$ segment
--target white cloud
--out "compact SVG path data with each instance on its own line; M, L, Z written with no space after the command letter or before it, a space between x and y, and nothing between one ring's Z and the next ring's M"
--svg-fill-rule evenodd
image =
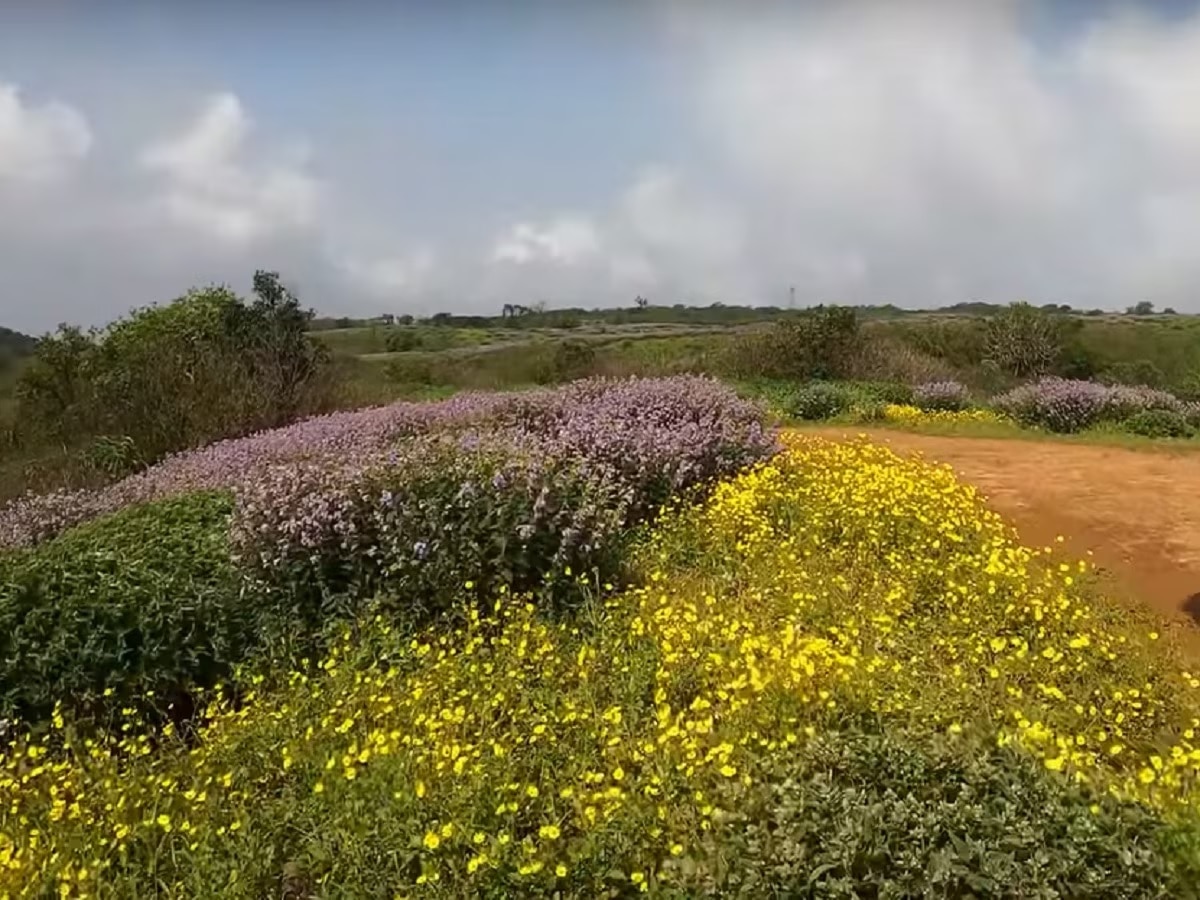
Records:
M36 105L24 102L17 86L0 82L0 181L9 180L38 183L59 179L88 154L93 142L92 133L84 116L75 108L55 100Z
M680 173L665 167L650 167L639 176L621 199L622 213L632 240L650 249L669 254L683 254L693 262L704 261L712 263L737 259L743 251L743 235L740 221L710 198L700 196L689 187Z
M230 245L242 247L279 234L306 230L318 220L320 186L299 161L282 156L258 161L248 160L248 143L254 126L236 95L224 93L210 97L194 120L178 133L147 146L140 157L143 167L163 178L163 191L155 202L171 221Z
M600 240L595 227L588 219L575 216L562 216L541 227L527 223L517 223L497 239L491 253L491 262L523 265L531 263L549 263L571 265L589 260L601 251Z
M680 171L660 164L641 170L607 208L590 215L563 214L542 223L524 221L510 226L494 241L478 275L477 293L492 300L499 297L532 297L570 304L629 303L635 293L653 292L676 303L684 292L691 299L729 299L746 286L739 283L738 269L746 262L743 230L739 219L711 197L698 190Z
M425 287L434 271L436 258L432 248L422 247L407 255L387 256L368 258L353 256L342 258L336 265L348 277L353 285L376 297L384 299L402 299Z
M1054 46L1030 41L1022 3L864 2L812 5L782 21L685 12L678 33L697 56L698 109L707 134L737 174L762 285L797 281L809 298L930 305L981 296L1004 300L1022 297L1117 305L1151 286L1162 302L1197 308L1191 290L1200 274L1200 256L1188 251L1200 222L1200 13L1183 24L1128 13L1104 18Z

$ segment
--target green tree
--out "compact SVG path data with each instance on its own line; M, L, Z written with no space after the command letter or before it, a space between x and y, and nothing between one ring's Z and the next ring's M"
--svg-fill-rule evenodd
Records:
M305 330L311 315L279 283L276 273L255 273L256 299L249 304L224 285L195 289L171 303L139 309L102 330L87 332L67 325L43 339L17 386L19 422L34 440L51 440L69 446L123 447L122 458L148 463L172 451L284 423L320 404L327 352L308 337ZM100 454L111 462L112 453Z
M987 323L985 335L985 357L1007 374L1019 377L1039 376L1052 372L1063 358L1071 321L1065 316L1039 309L1025 302L1016 302L990 318Z

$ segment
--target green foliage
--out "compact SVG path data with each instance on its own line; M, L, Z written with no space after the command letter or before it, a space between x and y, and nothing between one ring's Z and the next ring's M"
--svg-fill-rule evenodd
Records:
M848 411L854 402L856 394L852 387L846 384L825 382L815 382L801 387L791 396L788 412L796 418L804 420L817 420L828 419Z
M0 372L8 371L20 360L29 356L35 351L37 342L35 338L5 327L0 327Z
M244 655L254 636L255 606L239 595L229 555L227 523L232 501L222 494L201 494L135 507L78 528L32 550L12 551L0 556L0 715L32 721L44 719L57 700L81 713L143 699L159 709L182 698L188 686L210 684Z
M983 742L951 742L890 732L882 735L850 731L823 734L796 755L779 758L775 768L748 790L732 790L723 806L736 811L724 828L713 830L702 855L675 863L692 895L862 897L1177 897L1196 896L1184 859L1167 853L1164 844L1173 837L1160 819L1141 807L1083 793L1017 753Z
M753 377L788 378L800 380L845 378L853 375L857 356L863 346L858 312L854 308L831 306L817 308L802 315L779 320L768 329L748 335L734 346L728 365L734 374Z
M535 380L541 384L556 384L584 377L594 373L597 355L594 347L587 342L576 340L557 342L549 353L544 356L545 363Z
M419 348L421 344L420 337L417 331L412 328L399 328L390 332L386 339L386 351L391 352L407 352Z
M126 461L151 462L172 451L284 423L322 404L325 351L309 341L305 330L309 316L273 273L259 271L254 276L255 301L247 303L223 286L195 290L168 305L143 308L101 330L85 334L78 328L65 326L39 342L37 353L20 377L17 388L19 422L29 440L72 446L105 439L133 445L123 454Z
M1155 362L1149 359L1138 359L1136 360L1119 360L1107 366L1101 374L1099 380L1111 384L1144 385L1157 388L1163 387L1167 380L1163 371Z
M898 323L895 330L905 343L922 354L941 360L956 368L969 368L979 366L987 355L987 326L985 320L977 317L967 318L928 318Z
M911 385L897 382L877 381L861 382L855 385L863 400L887 404L909 404L913 402L913 389Z
M1190 437L1195 431L1184 413L1163 409L1149 409L1135 413L1123 421L1122 428L1131 433L1153 438L1179 438Z
M114 437L103 435L94 440L86 450L85 457L88 466L101 473L109 479L114 480L141 468L144 464L139 455L133 439L128 436Z
M1049 313L1023 302L1013 304L987 321L985 336L986 357L1007 374L1021 378L1044 375L1054 372L1062 357L1072 321L1065 316Z

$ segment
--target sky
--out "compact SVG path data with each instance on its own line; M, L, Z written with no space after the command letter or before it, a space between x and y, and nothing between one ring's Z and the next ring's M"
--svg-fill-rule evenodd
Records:
M505 2L213 2L45 0L0 5L0 324L36 334L66 322L99 326L137 307L178 297L191 287L222 282L246 292L255 268L278 270L304 303L330 315L496 313L505 302L587 307L629 305L638 294L655 303L785 304L794 285L797 303L885 303L924 308L969 300L1054 302L1119 309L1140 300L1200 313L1200 11L1195 0L755 0L721 3L698 0L509 0Z

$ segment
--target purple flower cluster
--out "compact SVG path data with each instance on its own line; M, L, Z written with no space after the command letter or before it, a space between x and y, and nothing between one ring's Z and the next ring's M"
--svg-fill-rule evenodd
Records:
M74 525L143 502L203 490L235 489L253 483L276 465L317 461L350 461L409 436L449 426L485 421L512 402L509 395L472 393L436 403L402 403L314 417L283 428L274 429L176 454L137 474L98 490L58 491L43 495L28 494L0 508L0 546L29 546L40 542Z
M1080 431L1103 421L1118 421L1140 412L1159 409L1187 414L1187 405L1170 393L1148 387L1120 385L1110 386L1088 381L1048 377L1018 387L994 399L993 404L998 410L1026 424L1066 433Z
M929 382L917 385L913 389L913 403L923 410L930 411L944 410L953 411L965 409L970 403L969 393L966 387L957 381L945 380L946 381Z
M639 515L665 498L657 495L729 473L774 451L777 439L762 424L762 411L713 379L691 376L656 379L593 379L522 394L466 394L436 403L406 403L317 417L289 426L175 455L139 474L102 489L22 497L0 510L0 546L29 546L79 523L140 502L201 490L228 489L236 494L239 512L233 529L239 546L249 549L251 533L271 534L267 544L292 548L324 546L329 528L348 541L360 526L363 486L385 473L434 471L460 455L475 465L484 457L520 467L569 465L597 484L613 484L630 495L628 515ZM496 485L512 477L496 462ZM393 495L403 494L402 477Z

